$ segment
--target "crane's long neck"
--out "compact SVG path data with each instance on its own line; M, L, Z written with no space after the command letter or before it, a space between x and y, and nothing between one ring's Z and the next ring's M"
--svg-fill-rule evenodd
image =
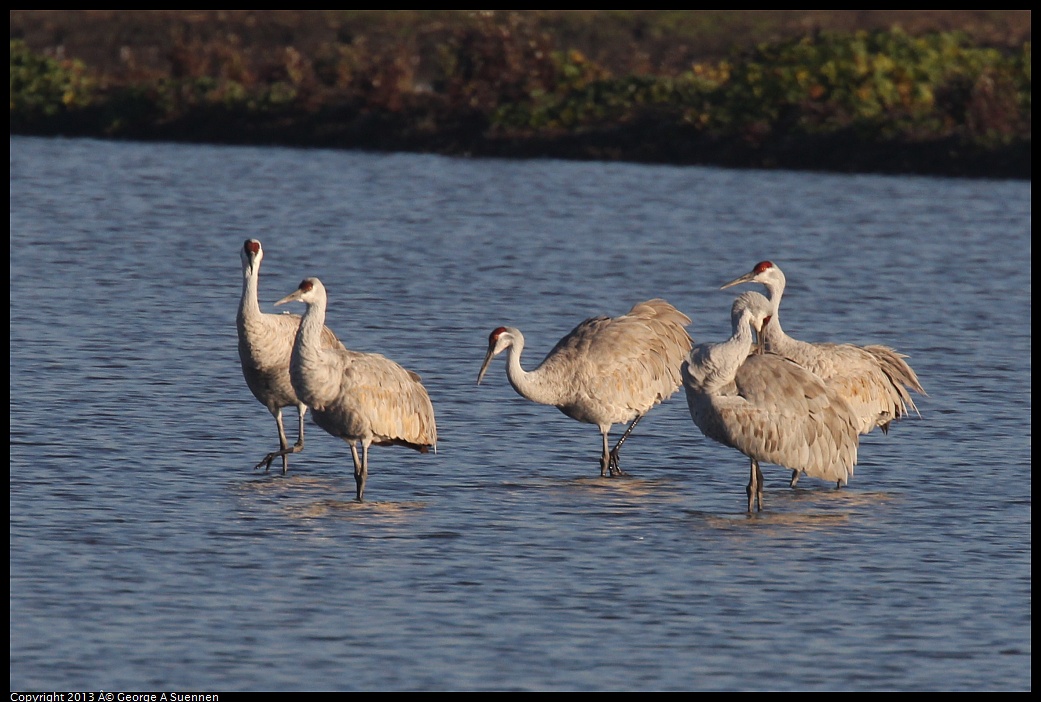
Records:
M792 349L792 345L801 343L786 335L781 324L779 314L779 307L785 288L786 281L782 278L768 281L763 283L767 291L767 296L771 304L771 318L763 331L763 337L766 347L769 351L783 355Z
M728 384L734 379L740 366L745 362L751 351L754 342L752 329L747 318L742 318L734 323L732 337L718 346L716 381L722 384Z
M776 317L785 288L786 282L783 278L773 278L762 283L767 291L767 297L771 303L772 311L772 315Z
M735 321L732 338L709 347L701 359L695 372L699 382L701 393L714 394L721 391L733 381L741 364L745 362L751 350L753 342L752 330L747 318Z
M792 338L786 334L777 319L773 318L766 326L764 333L764 340L766 348L769 352L782 356L817 373L824 370L818 365L822 358L822 352L816 344Z
M326 314L326 299L317 299L308 303L297 332L296 343L307 349L320 349L319 342Z
M507 377L514 389L521 395L530 400L541 404L554 405L560 404L560 394L558 389L543 376L539 371L527 372L521 366L520 359L524 346L524 338L517 333L514 342L507 348Z
M261 312L258 300L259 274L259 266L254 264L245 267L243 271L243 276L242 295L238 312L239 319L243 321L247 319L260 317Z
M780 321L779 316L775 310L773 315L763 331L763 337L767 350L780 355L790 357L795 350L806 343L792 338L785 333Z
M321 340L326 312L326 299L317 299L308 303L296 335L290 367L293 386L301 400L310 407L319 408L326 402L336 398L339 392L340 368L327 357L330 352L323 350Z

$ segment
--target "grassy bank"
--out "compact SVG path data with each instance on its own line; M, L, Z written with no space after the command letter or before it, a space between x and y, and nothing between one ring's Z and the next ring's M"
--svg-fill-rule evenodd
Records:
M463 155L623 160L663 163L1030 179L1030 19L1022 11L568 11L488 12L438 11L11 11L11 133L416 151Z

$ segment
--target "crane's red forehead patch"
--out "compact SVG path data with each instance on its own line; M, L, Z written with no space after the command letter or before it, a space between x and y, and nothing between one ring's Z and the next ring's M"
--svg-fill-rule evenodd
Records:
M301 282L299 286L299 290L305 292L309 291L313 289L313 284L310 280L306 279Z
M757 263L753 270L755 274L761 273L770 268L774 267L773 263L769 261L763 261L758 263Z
M247 240L244 245L244 249L248 252L255 254L260 251L260 243L255 240Z
M493 330L489 336L489 342L494 343L499 337L502 333L506 332L506 327L499 327Z

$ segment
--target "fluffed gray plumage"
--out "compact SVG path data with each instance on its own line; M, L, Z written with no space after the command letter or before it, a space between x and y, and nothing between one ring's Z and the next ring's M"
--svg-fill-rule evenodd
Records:
M877 427L887 434L891 422L918 410L909 391L926 395L914 371L905 360L906 356L887 346L879 345L859 346L851 344L811 343L793 339L784 332L779 319L779 305L787 282L780 268L770 261L761 261L750 272L723 285L724 289L741 283L758 282L767 288L772 309L771 318L763 333L765 348L794 362L818 376L847 400L857 416L858 432L868 434Z
M341 438L350 445L354 466L357 501L363 501L368 469L368 452L371 445L408 447L423 453L436 448L437 436L433 406L419 376L380 354L357 352L345 348L331 349L319 343L327 306L327 290L318 278L303 279L297 290L278 301L276 306L297 300L307 305L295 339L290 366L290 378L296 394L311 409L314 422L331 435ZM358 443L362 445L362 456L358 455Z
M537 368L529 372L520 367L520 359L525 340L520 331L511 327L499 327L490 334L487 352L477 378L480 383L494 357L508 349L507 374L510 383L520 395L535 402L555 406L566 415L581 422L597 425L602 435L601 476L625 475L619 466L619 449L640 419L652 408L672 395L681 383L679 368L692 346L692 341L685 328L692 321L665 300L653 299L635 305L627 314L617 317L595 317L583 321L557 343ZM629 422L629 426L614 447L609 450L608 435L612 424Z
M776 464L813 477L845 484L852 475L857 458L858 432L853 410L842 397L809 371L775 354L751 354L753 327L758 333L771 312L771 304L760 293L746 292L734 301L731 315L733 334L726 342L696 345L682 368L683 382L692 419L705 436L740 451L751 459L748 493L748 511L756 504L762 509L762 480L759 461Z

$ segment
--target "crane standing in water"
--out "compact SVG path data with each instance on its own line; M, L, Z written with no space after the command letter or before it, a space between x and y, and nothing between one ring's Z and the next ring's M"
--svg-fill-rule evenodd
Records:
M487 353L479 372L477 383L481 382L493 358L507 349L507 378L519 395L535 402L554 406L573 419L598 426L602 435L601 477L626 475L619 465L619 449L643 416L652 408L672 395L680 386L679 368L693 344L685 328L692 321L665 300L653 299L635 305L627 314L615 318L597 317L585 320L557 343L535 370L525 371L519 363L525 340L518 328L498 327L490 334ZM614 423L631 423L614 447L609 449L609 430Z
M258 300L259 271L264 254L260 240L247 239L240 252L243 275L242 294L237 314L238 348L243 374L250 390L275 418L279 434L280 450L268 454L255 467L265 466L266 471L275 458L282 457L283 475L288 470L288 454L301 452L304 447L304 426L307 407L297 396L292 387L289 374L290 359L294 341L301 319L299 315L262 313ZM296 407L298 411L299 430L297 442L290 448L284 428L282 412L283 407ZM321 345L330 348L344 348L330 329L324 328L321 333Z
M816 376L800 366L774 354L751 354L753 329L761 335L764 324L770 323L771 304L763 295L747 291L735 300L731 311L732 337L724 342L699 344L691 351L688 362L682 365L683 382L692 419L705 436L740 451L751 459L749 482L747 488L749 512L762 509L763 482L759 461L773 463L816 478L835 481L840 487L852 476L857 457L858 435L854 414L848 403Z
M319 279L311 277L303 280L296 290L274 304L280 305L295 301L303 302L307 307L296 334L290 365L290 377L295 394L311 409L314 422L331 435L341 438L349 444L353 459L357 501L362 503L368 471L368 452L371 445L408 447L423 453L436 448L437 435L432 404L419 376L382 355L349 350L345 348L330 349L321 342L327 304L326 289ZM362 456L358 454L357 443L362 445Z
M763 332L765 348L794 362L818 376L847 400L856 414L859 434L868 434L877 427L887 434L891 422L912 412L919 413L909 391L926 394L915 373L905 360L906 356L887 346L879 345L859 346L851 344L811 343L797 340L788 336L781 327L778 310L787 281L780 268L770 261L761 261L750 272L723 285L721 289L744 283L757 282L766 286L771 306L771 319ZM792 475L792 486L798 479L798 473Z

